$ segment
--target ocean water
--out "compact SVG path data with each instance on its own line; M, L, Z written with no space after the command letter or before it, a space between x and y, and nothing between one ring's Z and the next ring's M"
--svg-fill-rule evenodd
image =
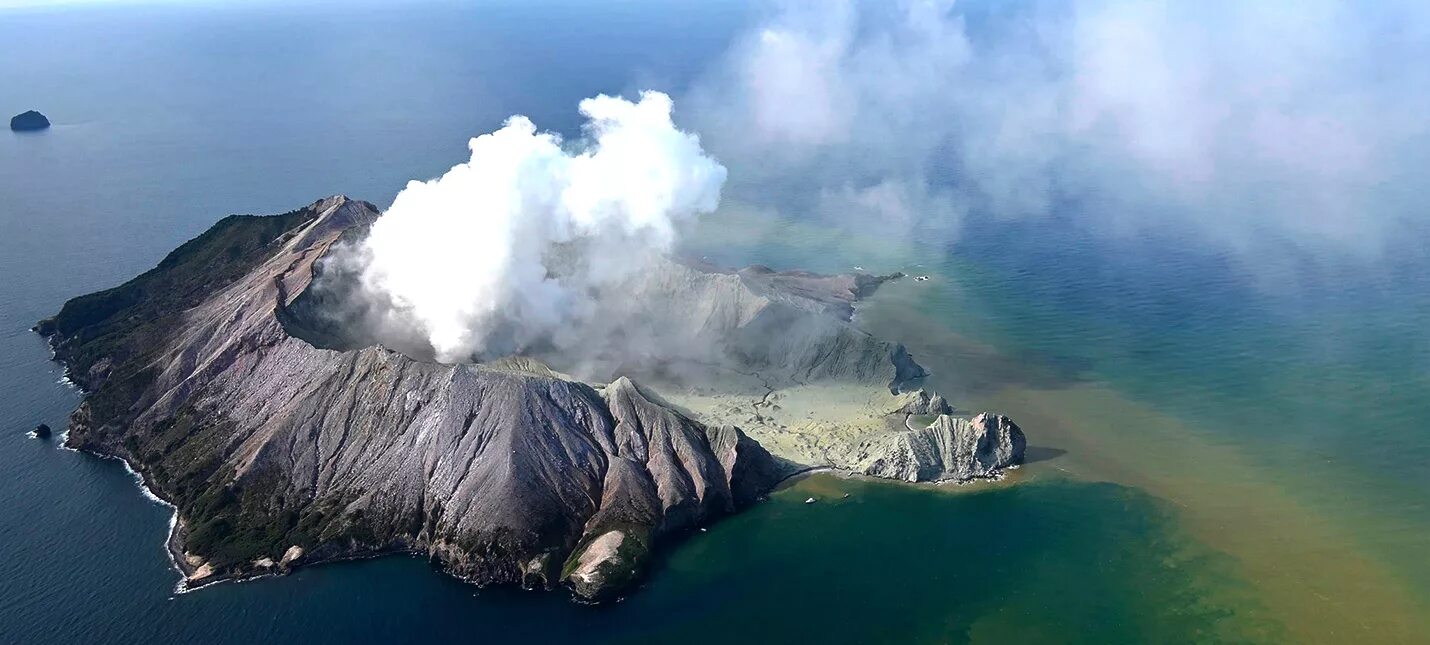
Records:
M974 224L961 239L939 246L854 236L802 221L766 222L756 215L734 213L740 227L764 229L758 238L719 234L733 223L711 224L701 251L727 263L742 259L836 271L856 264L877 272L903 270L931 280L889 283L856 313L858 324L882 337L899 339L933 374L928 384L968 410L993 410L1011 415L1029 434L1031 462L1024 473L1040 478L1117 482L1164 501L1185 536L1234 560L1227 590L1245 582L1290 642L1420 642L1426 639L1430 568L1423 556L1430 544L1429 473L1430 416L1424 368L1430 350L1420 329L1427 319L1424 250L1408 243L1387 266L1348 265L1332 276L1313 276L1294 290L1266 290L1261 267L1177 250L1180 244L1144 238L1142 253L1129 255L1128 243L1074 227Z
M1292 288L1267 289L1261 268L1171 238L1110 236L1075 222L976 222L949 244L904 242L743 209L739 186L687 249L721 262L844 271L854 265L932 276L891 284L858 312L860 325L908 345L958 404L1012 414L1029 433L1031 463L1002 483L927 489L815 475L667 551L642 590L620 603L596 608L572 604L563 595L474 588L443 576L423 559L400 557L316 567L287 576L179 594L162 546L170 512L142 495L119 463L66 451L23 434L40 421L60 429L78 399L29 327L68 298L122 282L229 212L277 213L339 191L384 205L410 178L432 176L464 157L466 139L522 112L544 127L575 134L574 104L584 96L660 86L678 95L753 16L744 4L543 2L409 5L84 6L0 12L0 114L40 108L55 126L39 134L0 134L0 473L0 642L306 641L359 642L402 639L650 641L821 640L840 642L1424 642L1430 604L1430 344L1430 257L1413 239L1374 265L1273 267L1300 276Z

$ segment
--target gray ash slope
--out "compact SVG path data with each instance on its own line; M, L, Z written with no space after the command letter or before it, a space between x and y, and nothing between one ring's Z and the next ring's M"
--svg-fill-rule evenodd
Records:
M325 322L314 318L319 259L379 215L371 204L335 196L289 213L268 217L232 216L175 250L154 269L119 287L73 299L54 317L37 325L86 397L72 416L67 442L75 448L125 459L154 493L175 505L178 520L169 547L192 584L280 571L304 564L394 552L426 553L454 574L479 584L508 583L550 588L564 581L582 598L608 598L637 580L658 542L751 504L790 470L734 425L707 426L623 375L600 387L570 378L526 357L454 366L425 361L376 345L329 348L310 342ZM703 301L668 340L718 339L742 362L798 378L835 377L878 381L893 391L909 386L924 373L901 346L885 344L844 324L837 315L871 286L867 278L791 277L755 268L739 275L705 272L672 263L651 280ZM793 324L820 331L773 343ZM651 304L690 313L689 301ZM620 369L615 357L603 357L599 370ZM788 284L827 294L813 299Z

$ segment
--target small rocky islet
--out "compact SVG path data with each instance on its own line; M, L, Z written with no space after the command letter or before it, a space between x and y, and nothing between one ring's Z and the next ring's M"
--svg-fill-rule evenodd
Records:
M29 110L13 117L10 121L10 129L13 131L34 131L43 130L49 128L51 124L47 117L35 110Z
M1023 460L1024 434L1008 418L988 413L965 420L940 396L919 387L927 374L901 345L875 338L849 324L855 303L895 276L825 275L754 267L734 272L664 261L626 295L665 309L651 314L689 346L718 348L718 359L689 360L678 383L614 357L606 378L574 377L556 370L561 356L510 356L463 364L442 364L389 349L374 339L355 337L324 314L338 290L313 288L326 277L323 259L341 242L362 236L380 212L368 203L335 196L278 216L230 216L169 254L153 269L118 287L71 299L57 315L36 325L85 397L70 419L67 446L125 460L154 494L176 507L169 549L188 586L281 572L321 562L394 553L423 553L454 575L473 583L570 588L580 599L601 600L617 596L644 575L656 547L758 501L786 476L817 465L905 481L965 480L996 475ZM922 428L910 422L914 416L934 419Z

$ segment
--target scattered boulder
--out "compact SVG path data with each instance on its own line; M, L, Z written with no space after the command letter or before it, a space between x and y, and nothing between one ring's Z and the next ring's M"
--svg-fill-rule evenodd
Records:
M46 423L39 423L33 431L34 437L41 439L46 439L52 436L52 430Z
M859 468L866 475L914 482L955 480L960 481L997 476L1005 468L1022 462L1027 441L1020 428L1006 417L984 412L970 421L942 414L928 428L891 433L875 438L863 446L865 455Z
M13 117L10 122L10 127L12 131L33 131L46 129L51 125L49 121L44 115L34 110L30 110Z

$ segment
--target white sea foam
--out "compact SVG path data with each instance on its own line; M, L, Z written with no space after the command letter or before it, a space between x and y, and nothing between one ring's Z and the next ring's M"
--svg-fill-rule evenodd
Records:
M186 593L192 590L186 586L186 575L169 547L170 542L177 528L178 516L178 510L177 506L161 498L150 489L141 474L137 471L125 460L116 456L102 454L81 450L68 445L69 426L62 435L61 449L81 454L86 454L106 460L118 461L135 482L144 497L150 501L171 510L164 546L171 567L180 575L173 591L177 594Z

